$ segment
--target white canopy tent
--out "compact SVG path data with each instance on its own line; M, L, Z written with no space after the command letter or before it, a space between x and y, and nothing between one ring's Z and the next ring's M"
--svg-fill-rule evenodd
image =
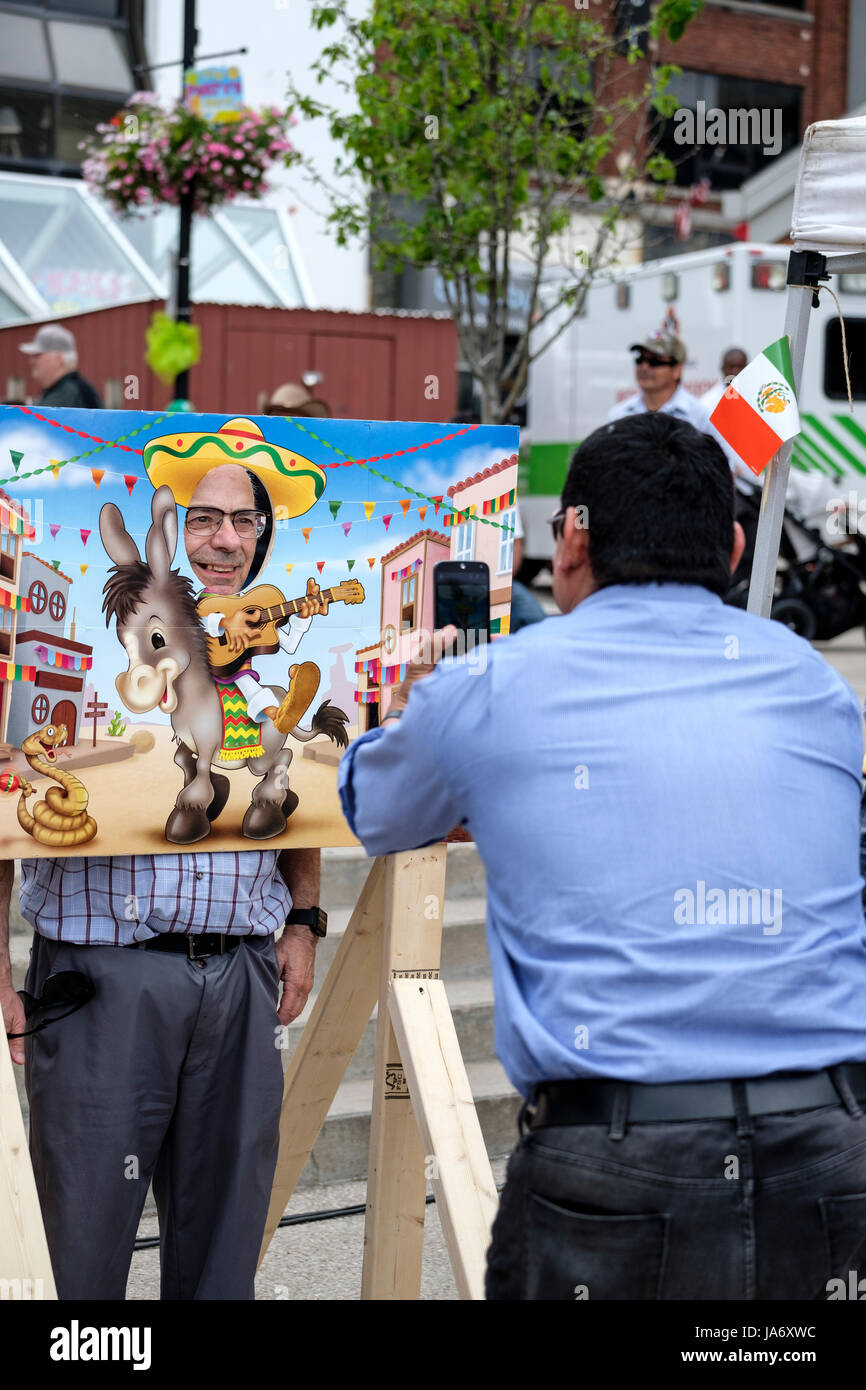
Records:
M866 116L813 124L807 129L803 143L795 192L792 229L793 248L789 258L785 333L790 337L795 383L799 391L806 348L810 308L818 303L817 285L841 273L866 273ZM763 492L748 604L749 611L769 616L771 609L793 441L788 441L768 465Z

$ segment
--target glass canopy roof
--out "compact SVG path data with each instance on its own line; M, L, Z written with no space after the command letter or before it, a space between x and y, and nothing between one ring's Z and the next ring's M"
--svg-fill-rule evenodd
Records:
M171 297L179 215L177 209L163 209L123 220L92 194L82 181L0 172L0 326L118 304ZM194 302L231 303L277 307L302 307L309 302L308 290L287 213L281 209L260 204L234 205L193 221L191 294Z

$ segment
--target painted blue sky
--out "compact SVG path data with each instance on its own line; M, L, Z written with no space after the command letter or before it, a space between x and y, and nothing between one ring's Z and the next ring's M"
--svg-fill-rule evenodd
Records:
M246 417L254 418L268 441L303 455L325 469L327 481L322 497L309 512L278 528L270 563L257 582L275 583L289 599L303 594L310 576L325 588L349 577L360 579L368 596L363 606L334 605L327 616L316 618L298 649L298 660L315 660L325 675L332 661L328 649L348 643L360 647L378 641L380 557L421 528L441 528L442 511L437 518L431 505L423 523L416 510L425 503L408 489L431 495L445 494L449 486L518 452L518 429L510 426L481 426L447 440L462 426L444 424ZM101 505L114 501L143 553L153 491L143 469L142 445L177 428L182 432L215 432L231 416L203 414L164 417L146 412L43 410L44 420L14 407L0 407L0 488L22 504L38 527L37 539L24 546L72 577L70 604L76 608L76 639L94 645L93 681L102 696L114 701L113 681L127 663L113 632L107 633L102 614L102 589L110 562L103 549L97 525ZM285 656L255 658L262 679L285 683ZM180 539L176 564L193 579ZM345 467L346 459L372 460L387 453L399 456ZM139 478L130 497L123 479L125 473ZM363 501L377 502L371 521L365 520ZM98 491L92 480L92 468L106 470ZM50 470L50 460L65 462L56 481ZM343 502L336 521L331 516L329 501ZM399 502L407 496L413 501L405 520ZM23 454L16 474L9 451ZM126 442L127 449L98 443L104 440ZM79 532L84 527L92 532L84 546ZM314 528L306 544L301 527ZM390 513L393 517L387 531L381 518ZM351 534L344 536L344 522L352 522ZM387 475L393 482L377 477L370 468ZM61 526L53 539L49 524ZM351 575L345 561L356 560ZM326 562L321 576L315 562ZM352 676L351 652L345 661ZM370 570L367 556L378 561Z

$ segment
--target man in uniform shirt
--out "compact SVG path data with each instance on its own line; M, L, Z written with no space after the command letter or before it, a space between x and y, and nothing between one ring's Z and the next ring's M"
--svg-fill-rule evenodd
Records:
M687 354L685 345L677 335L669 331L660 331L649 336L645 342L632 344L629 350L636 353L635 366L638 391L616 405L608 413L607 422L646 412L662 411L689 422L699 429L707 430L706 412L693 394L683 387L681 379Z
M283 1087L280 1042L281 1027L300 1015L312 986L316 943L327 918L318 908L319 850L249 852L22 860L21 909L35 931L25 990L38 999L50 974L79 971L94 985L95 995L76 1012L45 1008L26 1021L22 1001L12 988L7 924L14 863L0 860L0 1001L7 1034L20 1034L51 1019L35 1037L10 1039L12 1061L25 1062L31 1117L31 1154L59 1298L123 1300L138 1224L151 1177L160 1220L161 1298L173 1300L250 1299L271 1192ZM213 593L236 593L253 565L259 535L241 519L257 514L254 493L245 469L230 464L204 473L196 499L222 509L219 524L207 537L184 528L188 559L195 574Z
M338 772L344 813L370 855L433 844L462 821L470 830L486 868L497 1054L526 1102L488 1255L489 1299L826 1299L828 1281L857 1268L866 1238L866 961L857 838L862 737L858 699L822 656L784 627L720 602L744 542L734 518L731 472L715 441L659 410L601 427L576 452L554 518L553 591L562 613L491 647L485 670L446 660L393 698L385 722L351 743Z

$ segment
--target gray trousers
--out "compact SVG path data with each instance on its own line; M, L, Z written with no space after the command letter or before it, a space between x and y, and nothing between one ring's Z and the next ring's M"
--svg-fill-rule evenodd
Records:
M279 1048L278 971L273 937L246 938L234 950L193 963L184 955L129 948L60 943L35 935L25 988L38 996L49 973L78 970L92 978L97 993L82 1009L26 1039L25 1079L30 1105L30 1150L59 1298L122 1301L138 1226L151 1178L159 1215L162 1300L251 1299L276 1162L283 1074Z

